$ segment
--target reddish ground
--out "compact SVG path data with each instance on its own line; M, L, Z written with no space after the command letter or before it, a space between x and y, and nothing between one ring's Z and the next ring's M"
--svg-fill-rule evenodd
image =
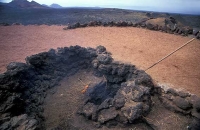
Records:
M25 62L25 58L30 55L38 53L43 51L47 51L51 48L63 47L73 45L79 45L85 47L95 47L98 45L103 45L113 54L113 58L120 61L127 62L134 64L141 69L145 69L186 42L192 38L168 34L160 32L137 28L98 27L91 27L66 31L62 30L63 26L47 26L43 25L41 26L16 26L0 27L0 72L4 72L7 64L14 61L18 61ZM196 40L191 43L170 57L153 68L147 71L153 78L154 80L166 85L177 88L182 88L192 93L196 94L200 96L200 41Z

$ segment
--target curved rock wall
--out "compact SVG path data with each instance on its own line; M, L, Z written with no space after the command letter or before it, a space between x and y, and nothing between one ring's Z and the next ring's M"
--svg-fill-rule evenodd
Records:
M9 129L14 129L21 128L28 129L43 128L42 123L44 119L42 112L44 111L42 105L46 96L46 91L51 88L57 85L64 76L68 76L76 73L79 69L83 69L89 67L91 62L96 56L96 50L91 48L82 48L78 46L70 46L72 47L59 48L56 50L51 49L50 51L41 53L27 57L26 62L28 63L10 63L7 67L7 72L0 75L0 130ZM30 120L32 122L30 125Z
M180 26L177 20L176 22L176 19L172 17L167 18L162 17L158 18L153 18L145 19L137 23L134 23L125 21L113 22L115 21L106 22L96 21L92 21L88 23L83 24L77 23L72 24L62 29L66 30L79 28L88 27L95 27L99 26L108 27L114 27L112 26L119 27L139 27L149 29L149 30L160 31L167 33L179 35L185 36L192 35L198 39L200 39L200 30L194 29L190 27L181 25Z
M125 64L113 61L110 55L106 52L104 47L101 47L100 52L98 52L97 58L92 61L92 65L94 69L95 74L100 76L104 76L107 80L91 87L91 89L87 91L86 97L84 105L80 109L78 113L84 116L88 119L92 120L96 122L98 127L100 127L103 125L110 127L118 125L126 125L130 123L134 123L136 121L140 119L147 114L150 110L152 101L151 100L151 94L153 94L154 85L150 76L143 71L138 69L133 65Z
M52 49L47 52L40 53L26 58L26 63L10 63L7 67L7 72L0 74L0 129L4 130L11 129L46 129L43 125L44 118L43 113L44 110L42 105L46 96L46 91L51 88L59 85L59 81L65 77L74 74L81 69L92 69L95 76L105 77L105 81L98 83L86 92L86 99L83 105L78 112L80 114L91 120L96 121L98 128L102 125L112 126L118 124L126 125L127 124L132 123L143 118L151 109L152 102L151 95L158 93L161 100L172 110L194 117L199 120L200 107L199 98L190 94L184 92L180 92L170 89L166 90L160 87L155 87L150 76L143 71L138 69L133 65L120 63L113 60L110 53L107 52L105 47L99 45L96 49L90 48L83 48L79 46L73 46L69 47L59 48L56 50Z

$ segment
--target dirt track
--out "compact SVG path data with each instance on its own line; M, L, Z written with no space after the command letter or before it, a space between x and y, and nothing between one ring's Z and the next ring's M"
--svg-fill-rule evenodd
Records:
M62 30L63 26L42 26L16 26L0 27L0 72L4 72L7 64L13 61L19 61L24 62L25 57L34 54L44 51L48 51L50 48L54 48L67 46L74 45L79 45L85 47L95 47L98 45L102 45L106 47L109 52L113 53L113 59L125 62L129 62L136 65L139 69L145 69L147 68L158 60L186 42L192 38L173 35L160 32L152 31L144 29L136 28L128 28L106 27L108 28L101 27L89 28L70 30L66 31ZM160 83L175 87L176 88L183 88L188 91L192 93L196 94L200 96L200 65L200 40L195 40L187 46L153 68L147 71L153 78Z

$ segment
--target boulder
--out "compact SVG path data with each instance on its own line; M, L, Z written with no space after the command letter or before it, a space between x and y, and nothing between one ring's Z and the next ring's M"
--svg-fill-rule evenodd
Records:
M133 123L136 119L142 118L141 117L143 114L143 105L140 101L139 103L137 102L129 101L131 102L126 102L124 106L124 107L121 108L121 110L124 116L128 119L129 123Z
M191 95L188 99L193 106L194 110L195 108L197 112L200 112L200 98L195 95Z
M185 92L181 90L182 91L178 91L177 93L180 97L185 98L190 96L191 95L187 92Z
M188 126L188 130L200 130L200 119L199 119L196 118L192 120Z
M0 23L0 26L10 26L10 24L8 23Z
M97 106L92 103L87 103L87 104L83 106L81 113L82 114L88 119L92 119L95 120L96 119L97 107Z
M175 18L171 16L170 15L169 19L173 24L177 24L177 22Z
M193 31L193 35L196 36L197 36L198 32L199 34L199 29L195 29L194 27Z
M200 31L196 36L197 39L200 39Z
M129 21L128 23L127 21L127 26L132 26L133 24L133 23Z
M3 123L0 127L1 130L9 130L7 129L11 130L9 129L24 130L34 130L38 129L38 122L37 120L28 118L27 114L21 114L23 115L16 116L12 118L11 119L10 121Z
M80 27L80 23L78 22L74 24L75 29L76 28L79 28Z
M90 21L88 24L88 26L96 26L97 22L95 21Z
M176 27L176 23L172 22L172 19L162 18L156 18L154 19L150 19L145 22L146 23L146 27L149 29L154 30L161 30L165 32L171 33L173 29L174 30Z
M112 21L108 22L108 26L112 27L113 25L114 27L114 23L115 22Z
M118 114L114 107L110 107L112 108L106 109L101 110L98 114L98 122L100 122L102 124L109 121L110 120L112 120L116 118Z
M12 62L8 64L7 69L8 70L20 70L24 69L28 67L27 64L18 62Z
M176 96L173 101L175 105L176 105L180 108L184 110L187 110L191 108L192 106L192 104L188 101L187 100L187 99L179 97L180 96Z
M141 85L136 85L135 81L130 81L122 83L120 87L117 84L101 82L97 84L93 87L91 85L85 95L87 100L87 104L84 105L81 113L88 119L93 119L91 120L97 119L97 120L100 124L104 124L108 127L111 127L116 125L119 123L125 124L134 122L141 118L142 118L142 116L147 114L150 110L151 103L150 88L146 86L142 86L142 84L145 85L145 83L140 82ZM107 76L106 79L108 80ZM94 117L92 116L95 115Z
M14 23L11 25L23 25L20 23Z
M146 27L151 30L156 30L155 27L156 29L157 25L154 25L150 23L146 23Z
M113 104L116 109L119 109L123 107L125 103L125 98L122 96L118 96L120 97L115 96L114 100L114 104Z
M110 25L106 22L104 22L101 24L105 27L109 26Z
M99 54L97 57L97 59L100 63L105 64L111 63L112 59L110 55L106 54Z
M123 27L125 27L129 24L125 21L121 21L121 26Z
M11 126L14 128L18 127L18 126L24 122L26 119L27 121L27 117L29 117L25 114L18 116L12 118L11 121Z
M107 109L113 106L113 98L108 98L104 100L98 107L98 111L102 110L103 109Z
M86 23L84 24L80 24L80 27L87 27L89 25Z
M105 47L100 45L101 46L97 46L96 50L97 54L100 54L106 52L106 48Z

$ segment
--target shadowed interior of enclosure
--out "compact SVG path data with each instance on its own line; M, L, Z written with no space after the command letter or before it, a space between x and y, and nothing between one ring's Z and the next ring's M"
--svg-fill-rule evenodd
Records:
M0 63L0 71L4 72L7 64L13 61L19 61L24 62L26 57L40 52L47 51L51 48L63 47L73 45L79 45L85 47L95 47L99 45L102 45L106 47L108 51L112 53L112 57L116 60L131 63L135 65L141 69L146 69L154 63L174 50L192 38L188 37L185 37L154 31L144 29L136 28L99 27L93 27L83 28L72 30L62 30L63 26L36 26L30 25L32 26L18 26L0 27L0 56L1 54ZM162 62L146 72L151 75L154 80L162 84L172 86L176 88L182 88L190 92L200 96L200 65L199 67L200 60L199 56L200 48L200 40L196 40L191 43Z

